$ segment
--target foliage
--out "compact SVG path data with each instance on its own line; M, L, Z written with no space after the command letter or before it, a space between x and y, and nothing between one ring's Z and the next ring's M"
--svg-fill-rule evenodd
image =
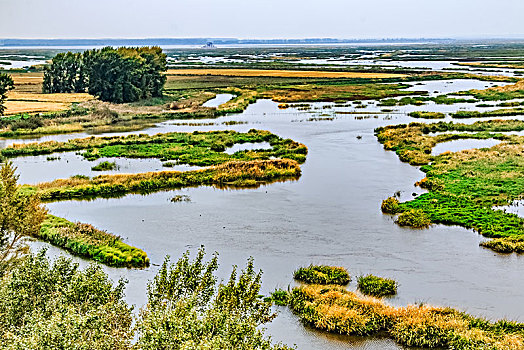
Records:
M17 183L19 176L15 174L16 168L14 168L11 162L5 162L0 169L0 277L28 252L28 248L25 244L24 240L26 236L34 236L38 234L40 226L46 215L46 209L42 207L38 196L33 194L28 195L23 193L20 187Z
M307 267L302 267L298 269L294 272L294 279L307 283L314 284L332 284L345 285L349 283L351 279L349 274L345 268L341 267L336 267L324 265L311 265Z
M424 305L413 305L397 308L385 304L382 300L371 297L362 297L341 287L334 286L309 285L293 289L290 298L290 308L297 313L303 321L318 329L346 335L372 335L382 332L395 340L402 345L435 348L484 350L483 349L506 350L521 349L524 345L524 324L503 320L496 322L492 322L470 316L450 308L443 308Z
M115 49L111 47L100 49L87 50L83 53L61 53L53 58L52 64L45 68L43 91L49 93L76 92L83 92L87 91L91 94L97 96L103 101L107 101L119 103L130 102L162 96L162 91L166 79L163 73L166 69L166 56L159 47L142 47L130 48L122 47Z
M430 222L440 224L457 225L473 229L485 236L499 239L480 244L499 252L523 252L521 239L524 235L524 220L516 215L493 209L493 207L507 205L522 198L524 194L524 164L522 159L523 137L488 133L488 131L499 131L524 130L524 122L519 120L491 120L472 124L438 123L429 125L414 123L377 129L377 136L387 149L395 149L401 160L416 164L425 165L420 169L426 173L426 177L416 184L428 189L429 193L423 194L410 201L400 204L398 224L424 226ZM434 157L427 154L437 142L456 138L496 138L508 141L488 149L476 149L452 153L447 153ZM479 132L475 134L444 134L429 136L430 132L454 131L452 130Z
M416 111L409 113L409 116L414 118L433 119L441 119L445 118L445 114L444 113L436 112Z
M425 228L431 225L431 221L424 211L417 209L409 209L411 210L404 211L399 214L397 218L396 223L401 226L407 226L415 228Z
M51 263L45 256L45 250L35 255L30 255L0 281L0 338L1 336L0 349L65 349L69 350L92 349L130 349L133 336L131 325L132 321L132 310L124 301L124 283L121 279L115 287L100 266L94 264L81 271L71 260L61 257Z
M502 116L513 116L524 115L524 108L513 108L509 109L502 109L490 111L483 112L475 111L458 111L454 113L450 113L452 118L477 118Z
M359 291L366 295L372 295L370 296L380 297L394 295L397 293L397 282L391 279L385 278L380 277L372 275L358 277L357 282L357 286Z
M7 93L8 91L13 89L14 87L14 83L12 77L9 75L4 73L0 73L0 116L4 115L5 108L4 104L7 97Z
M241 133L234 131L219 131L186 133L180 132L152 135L134 135L77 139L73 139L66 142L51 141L38 143L19 144L1 150L0 155L7 157L14 157L24 155L36 155L60 152L86 150L83 155L88 159L92 160L102 157L157 158L164 160L175 160L179 163L204 166L221 164L229 161L280 158L286 158L295 160L301 163L305 161L307 146L289 139L283 139L267 131L251 129L246 133ZM264 150L239 151L231 155L224 152L229 147L237 144L269 142L272 148Z
M265 160L230 162L200 170L184 171L165 171L134 174L101 175L88 179L75 177L67 179L60 179L32 186L24 186L25 192L37 192L45 201L102 197L117 197L129 193L150 193L162 190L204 185L242 187L255 187L264 182L268 182L296 178L302 173L297 162L289 159L276 159L274 160Z
M176 263L170 264L167 258L152 282L148 284L148 303L141 311L137 324L138 338L137 347L143 349L289 349L281 344L272 345L270 339L264 336L264 329L260 327L271 321L276 315L271 312L271 303L263 300L259 295L261 284L261 272L255 272L253 259L249 259L246 268L238 273L235 265L229 279L225 284L219 283L215 274L218 267L218 257L215 253L210 260L205 261L205 252L202 247L192 262L187 251Z
M382 201L381 208L381 209L383 213L391 214L395 214L399 212L400 211L399 200L394 197L390 197Z
M279 289L278 289L271 293L271 295L268 299L275 304L281 306L287 306L289 301L290 293L287 291Z
M114 162L104 161L91 168L91 170L96 171L105 171L114 170L118 168L117 164Z
M110 266L121 267L130 267L141 268L149 266L149 259L144 251L124 243L120 237L98 229L90 225L81 223L73 223L61 218L49 215L42 225L40 232L34 236L66 250L76 255L91 259Z

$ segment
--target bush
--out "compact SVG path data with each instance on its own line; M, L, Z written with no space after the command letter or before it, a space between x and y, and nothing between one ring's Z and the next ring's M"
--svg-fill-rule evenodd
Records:
M415 228L424 228L430 226L431 222L429 218L425 213L425 212L420 209L411 209L400 214L395 222L401 226L407 226Z
M372 275L358 277L357 282L358 283L357 287L359 291L366 295L369 295L377 297L381 297L385 296L394 295L397 293L397 282L391 279L383 278Z
M383 200L381 207L382 212L384 213L391 214L395 214L399 212L400 211L400 207L398 199L394 197L390 197L385 200Z
M341 267L337 267L322 265L311 265L308 267L302 267L295 271L294 276L295 279L306 283L315 284L328 284L347 285L351 279L349 274L345 268Z

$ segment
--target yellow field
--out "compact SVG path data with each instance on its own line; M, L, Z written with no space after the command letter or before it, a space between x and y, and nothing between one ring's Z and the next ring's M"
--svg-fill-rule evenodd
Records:
M407 76L403 74L377 73L355 72L342 72L320 71L304 71L282 70L270 70L248 69L171 69L167 71L167 75L204 75L227 76L260 77L284 77L307 78L367 78L371 79L376 78L401 78Z
M6 108L5 115L10 115L22 113L56 112L69 109L72 103L92 100L94 97L86 93L75 93L45 94L41 93L42 89L43 77L43 73L14 73L12 75L16 88L8 93L7 100L5 104Z

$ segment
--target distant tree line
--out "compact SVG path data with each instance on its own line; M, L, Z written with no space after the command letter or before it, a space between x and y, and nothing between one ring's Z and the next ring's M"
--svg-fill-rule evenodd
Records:
M88 92L104 101L119 103L130 102L148 98L161 96L166 79L163 73L166 69L166 56L160 47L122 47L118 48L106 47L101 49L88 50L82 53L67 52L58 54L53 58L52 63L45 67L43 89L44 93Z

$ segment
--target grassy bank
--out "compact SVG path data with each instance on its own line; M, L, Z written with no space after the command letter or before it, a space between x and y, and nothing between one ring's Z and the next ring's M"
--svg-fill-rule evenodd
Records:
M144 251L128 245L122 241L120 237L98 229L88 224L74 223L61 218L49 215L42 225L39 235L36 237L68 251L75 255L91 259L110 266L119 267L128 267L141 268L149 266L149 259Z
M440 123L432 126L416 123L377 129L377 137L386 149L395 150L401 160L406 161L413 165L423 165L420 169L426 173L426 177L416 184L427 189L430 193L422 194L413 200L402 203L395 203L393 199L389 199L383 203L383 211L400 213L399 218L412 214L418 218L424 218L426 226L432 223L455 225L473 229L485 236L499 239L491 243L486 243L482 246L501 252L522 252L522 241L524 237L524 220L516 215L493 209L493 207L508 205L524 196L524 161L522 157L524 150L524 137L488 133L492 131L522 130L524 125L523 121L489 121L475 123L471 125L446 123ZM446 153L436 156L430 156L431 149L439 142L459 138L496 138L508 141L487 149L475 149L452 153ZM439 131L439 129L465 131L484 131L472 134L449 134L430 136L423 132L432 130ZM421 220L411 220L416 223Z

